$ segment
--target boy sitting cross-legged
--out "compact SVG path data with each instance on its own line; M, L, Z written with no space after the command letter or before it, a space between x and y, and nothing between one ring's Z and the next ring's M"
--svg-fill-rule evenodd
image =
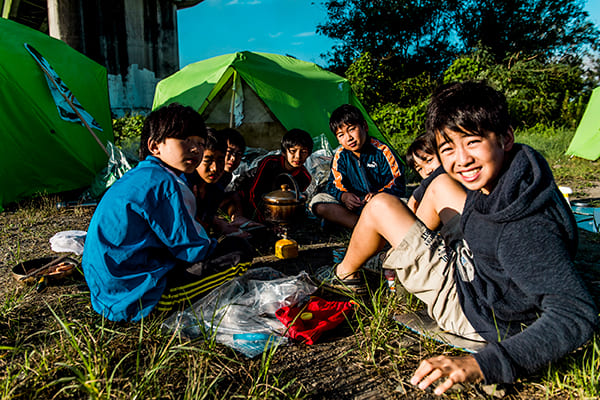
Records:
M228 238L220 243L208 237L204 229L196 220L196 202L192 192L180 176L184 173L191 173L199 165L206 139L206 128L200 115L190 107L173 104L151 112L143 126L140 144L140 163L111 186L98 205L88 228L82 263L85 278L90 290L91 302L94 310L108 319L116 321L139 321L155 310L165 312L185 307L213 288L244 272L250 265L252 250L240 238Z
M427 131L434 136L438 155L446 173L435 178L425 192L422 204L430 204L444 224L439 235L430 230L396 197L385 194L375 196L366 206L356 226L344 259L337 267L322 273L324 286L344 289L349 282L356 288L360 266L387 241L393 247L382 267L394 270L401 284L425 303L429 314L446 331L475 340L488 342L477 354L457 357L439 356L422 361L410 381L423 390L442 377L448 378L434 390L439 395L458 382L509 383L540 368L574 350L590 338L598 321L598 314L592 298L574 268L573 259L577 246L577 231L573 215L556 185L549 166L540 154L528 146L515 143L504 96L484 83L466 82L445 85L433 95L427 110Z
M405 188L403 172L403 167L389 147L380 141L368 135L368 125L360 110L356 107L346 103L334 110L330 118L330 128L338 140L340 146L335 152L331 165L331 171L325 191L317 194L312 198L309 206L314 215L347 228L353 228L363 207L376 193L385 192L400 196L404 195Z

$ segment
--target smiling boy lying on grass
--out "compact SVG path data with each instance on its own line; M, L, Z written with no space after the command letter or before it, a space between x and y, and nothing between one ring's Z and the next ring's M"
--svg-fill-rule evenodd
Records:
M446 85L434 93L427 110L427 132L433 135L439 157L446 173L435 178L426 190L420 207L429 204L444 224L440 235L431 231L395 196L380 193L366 205L353 233L346 255L340 264L317 273L325 287L348 292L358 291L363 284L357 272L368 258L382 248L386 240L393 247L382 267L394 270L401 284L425 303L429 314L442 329L467 338L487 342L486 346L476 354L457 357L439 356L423 361L410 381L423 390L442 377L448 378L434 390L438 396L458 382L510 383L545 366L584 344L591 336L598 321L598 312L590 295L574 268L573 260L577 247L577 230L573 215L555 183L549 166L540 154L528 146L514 143L505 96L483 83L465 82Z

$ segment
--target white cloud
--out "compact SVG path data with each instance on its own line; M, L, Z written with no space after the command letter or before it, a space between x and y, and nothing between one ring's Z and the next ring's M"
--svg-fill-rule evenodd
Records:
M291 45L295 46L299 46L304 45L304 42L292 42Z
M250 1L245 4L251 5L254 5L261 4L261 1L259 0L252 0L254 1Z
M226 3L227 6L232 5L240 4L239 0L231 0L230 2Z
M282 35L282 32L278 32L274 34L269 34L269 37L274 38L276 38Z
M255 38L250 38L249 37L248 42L252 42L256 40Z
M303 33L299 33L295 35L293 36L295 37L306 37L313 36L317 33L313 32L301 32Z

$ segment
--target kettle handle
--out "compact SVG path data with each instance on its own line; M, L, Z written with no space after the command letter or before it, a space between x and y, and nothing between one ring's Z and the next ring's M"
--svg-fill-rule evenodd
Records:
M288 178L292 183L294 188L295 196L296 196L295 200L299 200L299 192L300 194L299 188L297 183L291 174L287 173L280 173L275 179L275 183L280 177L284 176Z

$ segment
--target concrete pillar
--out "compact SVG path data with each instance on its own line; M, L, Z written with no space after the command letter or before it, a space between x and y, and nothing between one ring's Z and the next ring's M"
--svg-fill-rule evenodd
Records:
M76 49L107 68L109 76L109 89L111 108L116 117L127 113L145 113L150 110L156 83L179 69L178 43L176 14L177 6L172 0L48 0L48 18L50 35L64 41Z

